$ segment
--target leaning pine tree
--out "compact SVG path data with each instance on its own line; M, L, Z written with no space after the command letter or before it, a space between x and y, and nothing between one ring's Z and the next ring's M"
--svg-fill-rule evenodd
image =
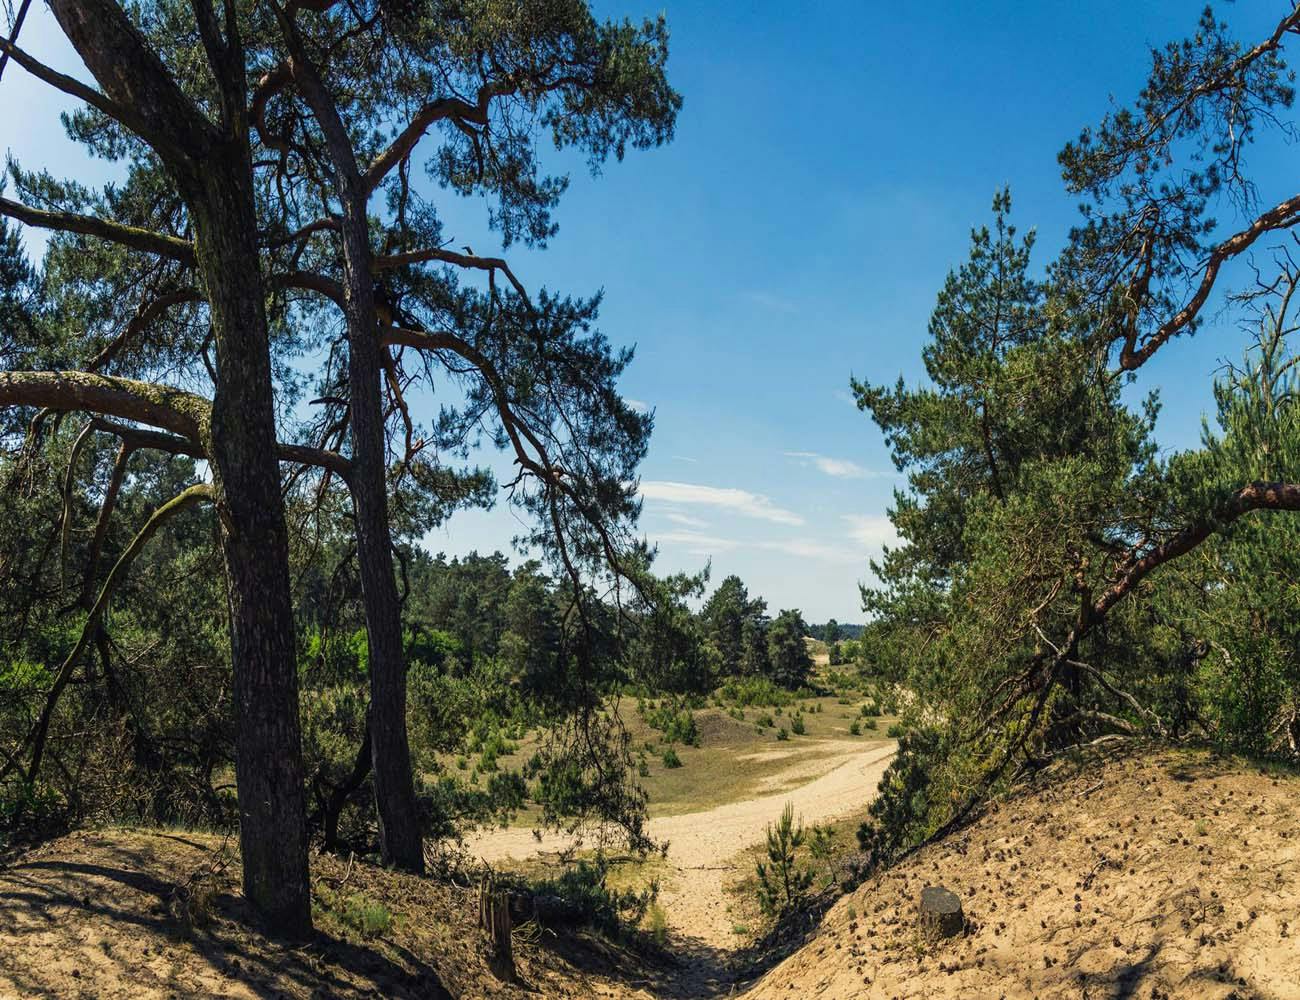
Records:
M1168 737L1195 723L1211 638L1176 592L1183 568L1241 532L1272 530L1254 512L1300 508L1300 470L1288 462L1219 464L1213 476L1199 452L1158 461L1150 439L1155 403L1137 415L1123 407L1118 391L1154 354L1195 329L1232 263L1266 237L1300 223L1300 195L1259 208L1256 184L1245 170L1247 147L1271 129L1288 129L1293 92L1285 48L1300 31L1299 6L1255 44L1243 45L1208 11L1190 39L1155 50L1149 79L1134 107L1118 109L1062 151L1066 186L1085 197L1085 218L1039 291L1034 317L1017 344L995 334L1009 314L1004 290L1031 286L986 261L1013 258L978 236L972 260L944 289L926 358L935 389L856 387L911 479L893 514L903 542L881 565L882 588L863 595L878 617L866 636L867 654L895 666L917 693L902 749L861 837L880 862L964 819L990 792L1073 744L1145 734ZM1235 402L1225 412L1224 437L1207 439L1207 456L1245 455L1225 445L1242 429ZM1266 364L1230 392L1262 397ZM1245 222L1217 225L1209 211L1227 203ZM1289 264L1280 283L1266 283L1265 294L1287 296Z

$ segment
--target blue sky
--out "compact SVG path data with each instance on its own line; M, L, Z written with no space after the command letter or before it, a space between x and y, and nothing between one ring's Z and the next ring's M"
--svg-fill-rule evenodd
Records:
M698 569L711 559L714 583L735 572L773 608L799 607L810 620L861 621L856 583L869 578L868 559L892 535L884 515L898 480L875 426L851 404L849 375L877 382L918 377L928 315L945 273L965 257L970 228L987 220L993 191L1011 185L1018 225L1039 230L1039 264L1047 263L1078 214L1060 182L1055 157L1063 143L1103 114L1112 95L1129 101L1146 74L1149 46L1190 33L1201 7L1197 2L746 2L667 4L672 41L669 75L686 100L673 144L611 164L594 180L579 167L558 214L560 233L545 252L509 252L524 282L579 293L606 292L601 326L617 344L636 344L637 356L624 381L625 395L655 409L656 430L643 471L643 532L660 545L662 569ZM1244 340L1225 319L1170 347L1142 372L1143 386L1165 388L1160 440L1167 448L1194 444L1219 360L1239 356ZM0 85L0 141L26 166L89 177L84 156L50 124L62 101L11 65ZM507 548L519 525L500 504L495 511L461 513L427 540L431 548L451 553ZM23 36L25 48L80 76L48 13L37 3ZM449 232L482 253L492 245L481 204L442 199ZM1288 194L1288 150L1261 151L1255 161L1265 203ZM1280 3L1247 2L1226 10L1248 39L1281 15ZM601 14L640 16L657 10L623 0L596 4Z

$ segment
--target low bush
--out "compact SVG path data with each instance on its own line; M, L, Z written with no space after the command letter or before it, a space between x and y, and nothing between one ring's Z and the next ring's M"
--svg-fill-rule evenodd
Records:
M656 944L662 947L667 942L667 922L666 913L661 904L654 902L648 908L644 923L645 928Z
M699 736L693 713L689 708L678 708L672 704L665 702L657 706L651 703L640 708L642 716L648 725L662 732L666 742L699 745Z
M321 890L318 894L321 904L335 915L339 922L366 938L378 937L388 931L393 922L393 914L384 904L360 894L343 897L329 890Z
M654 881L642 891L612 889L607 885L608 864L602 857L592 861L581 861L552 878L524 885L526 891L539 898L552 897L562 900L580 923L592 926L614 936L626 928L634 928L644 922L658 895L658 882Z
M729 679L719 690L721 697L726 701L742 707L776 707L789 704L794 698L791 692L777 685L767 677L746 677Z

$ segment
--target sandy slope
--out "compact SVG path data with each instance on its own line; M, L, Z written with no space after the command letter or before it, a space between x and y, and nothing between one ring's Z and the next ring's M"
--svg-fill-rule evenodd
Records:
M628 967L641 976L635 956L604 956L598 938L587 948L585 936L517 934L513 945L519 981L504 984L488 970L477 925L476 891L326 855L312 858L317 933L302 945L290 945L259 934L238 888L240 877L237 845L218 836L191 832L109 829L72 834L24 851L0 855L0 1000L395 1000L588 1000L600 992L606 969ZM340 917L352 899L383 906L394 916L380 936L368 937ZM188 930L177 918L177 886L192 886L197 873L214 873L200 884L212 891Z
M1264 773L1245 762L1185 750L1127 755L1051 781L996 808L963 831L929 847L860 887L832 908L814 939L766 975L746 996L754 1000L815 996L827 1000L956 1000L960 998L1040 998L1044 1000L1300 1000L1300 832L1296 802L1300 778ZM946 885L962 897L968 920L967 934L933 947L920 940L916 926L917 899L926 885Z
M801 948L752 983L756 970L729 968L729 953L674 940L667 957L561 928L514 937L520 982L502 984L487 970L479 940L475 890L324 856L313 860L320 933L300 948L269 941L247 926L236 853L214 879L208 919L185 934L172 914L177 890L224 856L220 836L159 831L90 830L0 857L0 999L119 1000L225 997L234 1000L426 1000L430 998L684 1000L743 995L752 1000L942 1000L1034 997L1043 1000L1300 1000L1300 777L1201 752L1144 749L1072 772L1052 774L956 833L873 878L835 905ZM916 898L930 884L945 884L961 895L969 920L967 934L935 946L921 941L916 930ZM730 807L664 822L692 826L675 847L716 858L741 836L743 810ZM792 795L806 809L860 800L860 784L885 763L862 755ZM365 939L339 919L353 897L382 904L395 916L383 935ZM758 829L787 796L778 794L757 810Z
M825 772L814 778L806 761L770 779L776 787L787 786L792 776L811 778L801 787L694 813L651 819L648 829L653 840L669 843L667 859L672 870L660 893L672 930L715 949L736 944L731 921L727 914L723 883L737 853L762 840L766 826L776 819L788 801L806 824L830 820L862 807L873 795L894 751L893 743L864 750L858 742L839 741L842 751L819 759L812 765ZM493 864L509 857L524 858L568 847L569 839L553 835L540 841L526 828L489 831L469 842L470 851Z

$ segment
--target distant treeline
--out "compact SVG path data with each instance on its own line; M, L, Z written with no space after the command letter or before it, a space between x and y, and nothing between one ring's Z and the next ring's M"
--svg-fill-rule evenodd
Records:
M863 624L854 624L840 623L831 618L828 622L818 625L809 625L808 636L826 642L853 640L860 638L865 628Z

